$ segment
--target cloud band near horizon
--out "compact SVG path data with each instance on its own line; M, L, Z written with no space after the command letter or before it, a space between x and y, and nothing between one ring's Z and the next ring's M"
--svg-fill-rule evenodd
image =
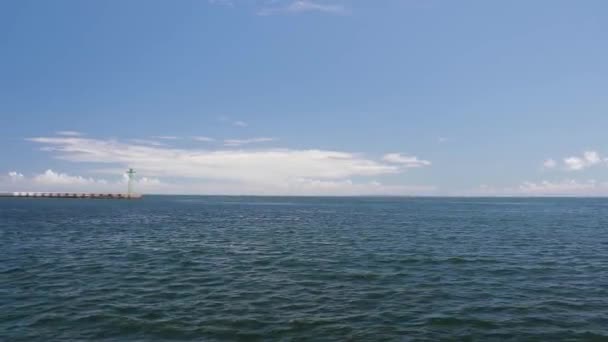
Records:
M153 145L132 140L128 143L116 140L94 138L79 136L46 136L26 139L42 145L41 149L52 154L55 158L74 163L83 163L95 165L89 172L95 174L121 174L128 167L136 168L140 174L148 177L172 180L177 190L181 187L176 184L204 184L208 186L222 184L233 193L234 187L240 187L243 193L257 193L264 187L263 193L324 194L407 194L413 191L434 191L434 186L406 185L401 184L385 185L378 181L377 177L402 173L409 169L429 166L431 162L412 156L407 156L396 153L388 153L378 161L356 153L318 149L298 149L276 148L250 149L237 148L241 144L228 144L222 149L178 148L162 145Z

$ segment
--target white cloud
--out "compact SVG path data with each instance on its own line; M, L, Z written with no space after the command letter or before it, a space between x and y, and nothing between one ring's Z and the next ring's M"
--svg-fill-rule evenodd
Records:
M574 156L563 159L564 163L567 170L576 171L582 170L600 163L601 159L599 155L596 151L585 151L582 157Z
M348 12L345 7L339 4L330 4L317 2L309 0L296 0L298 1L293 1L286 5L273 7L264 8L258 11L258 15L292 14L311 12L316 12L332 14L345 14Z
M64 131L60 131L56 132L57 135L66 136L82 136L83 134L79 132L75 131L65 130Z
M367 176L399 172L398 167L373 161L351 153L319 150L306 150L272 149L247 151L241 150L223 150L213 151L190 149L183 149L127 144L112 140L54 137L38 137L29 140L53 147L58 158L75 162L117 164L124 168L132 165L147 175L156 176L170 176L213 179L229 179L242 181L251 180L263 180L272 182L278 178L339 178L353 176Z
M15 171L12 171L8 173L8 178L9 176L10 181L15 182L17 182L23 180L24 176L24 175L20 173Z
M259 138L241 139L228 139L224 140L224 146L233 147L243 146L243 145L259 143L275 141L276 140L275 138L263 137L257 137Z
M543 168L548 169L552 169L556 167L557 166L557 162L553 159L550 158L550 159L545 160L543 163Z
M583 159L576 157L570 157L564 159L564 162L568 170L581 170L585 168L585 163Z
M219 115L217 119L221 122L227 124L228 124L239 127L247 127L250 125L246 122L241 120L233 120L229 117L225 115Z
M166 145L160 142L151 140L143 139L130 139L129 141L139 144L155 146L163 146Z
M127 176L117 177L112 181L97 178L72 175L47 169L45 172L33 175L29 177L14 171L8 173L8 177L4 178L0 177L0 189L5 190L15 191L66 192L126 192L127 188ZM148 177L136 177L134 181L135 185L135 191L148 192L160 192L165 191L170 188L169 185L156 178Z
M391 153L384 155L383 160L387 162L395 164L399 164L406 168L415 168L419 167L430 166L431 162L426 160L422 160L415 156L411 156L403 155L399 153Z
M103 184L107 184L107 181L103 180L98 180L91 178L86 178L79 176L71 176L65 173L58 173L48 168L44 173L36 175L33 179L34 183L46 185L72 185L76 184L80 185L100 183Z
M589 194L600 191L604 191L608 190L605 184L596 182L595 180L590 180L582 182L575 180L566 180L555 182L544 180L540 182L523 182L517 189L520 194L537 195L566 195Z
M435 186L415 186L393 185L385 185L377 181L372 181L360 183L356 183L349 179L341 180L330 180L308 179L303 178L297 180L289 185L289 191L295 194L312 195L340 195L347 196L370 195L393 195L398 196L402 195L423 194L433 194L437 190Z
M438 143L440 144L444 143L448 141L448 138L444 137L439 137L438 139Z
M604 196L608 195L608 183L604 182L599 182L595 180L585 180L566 179L558 181L543 180L535 182L526 181L514 187L504 187L504 188L482 185L471 193L473 195L496 196Z
M202 136L195 136L191 138L193 139L193 140L201 142L212 142L216 140L210 137Z
M176 140L180 138L176 136L164 135L160 135L162 136L154 136L152 137L156 139L169 140Z
M598 153L594 151L587 151L585 152L584 153L584 157L588 164L593 165L597 164L601 162L601 158L600 158Z
M37 137L28 140L41 144L57 158L72 162L102 165L95 172L104 172L116 175L129 167L135 168L141 176L175 180L162 190L183 193L281 194L292 194L305 193L304 188L313 189L340 185L340 193L357 190L361 193L367 192L375 194L403 192L407 190L428 190L428 187L419 188L412 186L405 188L393 185L375 185L364 178L400 173L406 167L427 166L430 162L403 156L394 160L399 163L391 163L372 160L360 155L346 152L311 149L293 149L211 150L178 148L125 143L119 141L76 137ZM234 147L243 141L226 141Z

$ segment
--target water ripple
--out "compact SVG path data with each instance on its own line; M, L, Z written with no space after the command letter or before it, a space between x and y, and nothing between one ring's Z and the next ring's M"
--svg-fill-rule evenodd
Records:
M608 340L608 245L608 199L459 199L305 198L149 197L140 201L0 200L0 341L94 340L146 341L155 340L334 340L557 340Z

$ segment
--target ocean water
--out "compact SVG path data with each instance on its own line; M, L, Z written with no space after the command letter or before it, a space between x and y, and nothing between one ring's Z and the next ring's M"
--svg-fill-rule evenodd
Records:
M0 341L416 341L461 340L484 341L608 341L608 199L355 198L203 197L149 196L140 201L46 199L0 199Z

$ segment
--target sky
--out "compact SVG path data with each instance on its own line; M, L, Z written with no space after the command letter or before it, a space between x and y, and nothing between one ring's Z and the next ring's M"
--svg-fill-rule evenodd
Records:
M470 1L406 0L54 0L2 0L0 10L0 191L126 191L124 171L130 166L137 170L136 190L145 193L256 195L396 195L467 196L607 196L608 188L608 2L601 0Z

